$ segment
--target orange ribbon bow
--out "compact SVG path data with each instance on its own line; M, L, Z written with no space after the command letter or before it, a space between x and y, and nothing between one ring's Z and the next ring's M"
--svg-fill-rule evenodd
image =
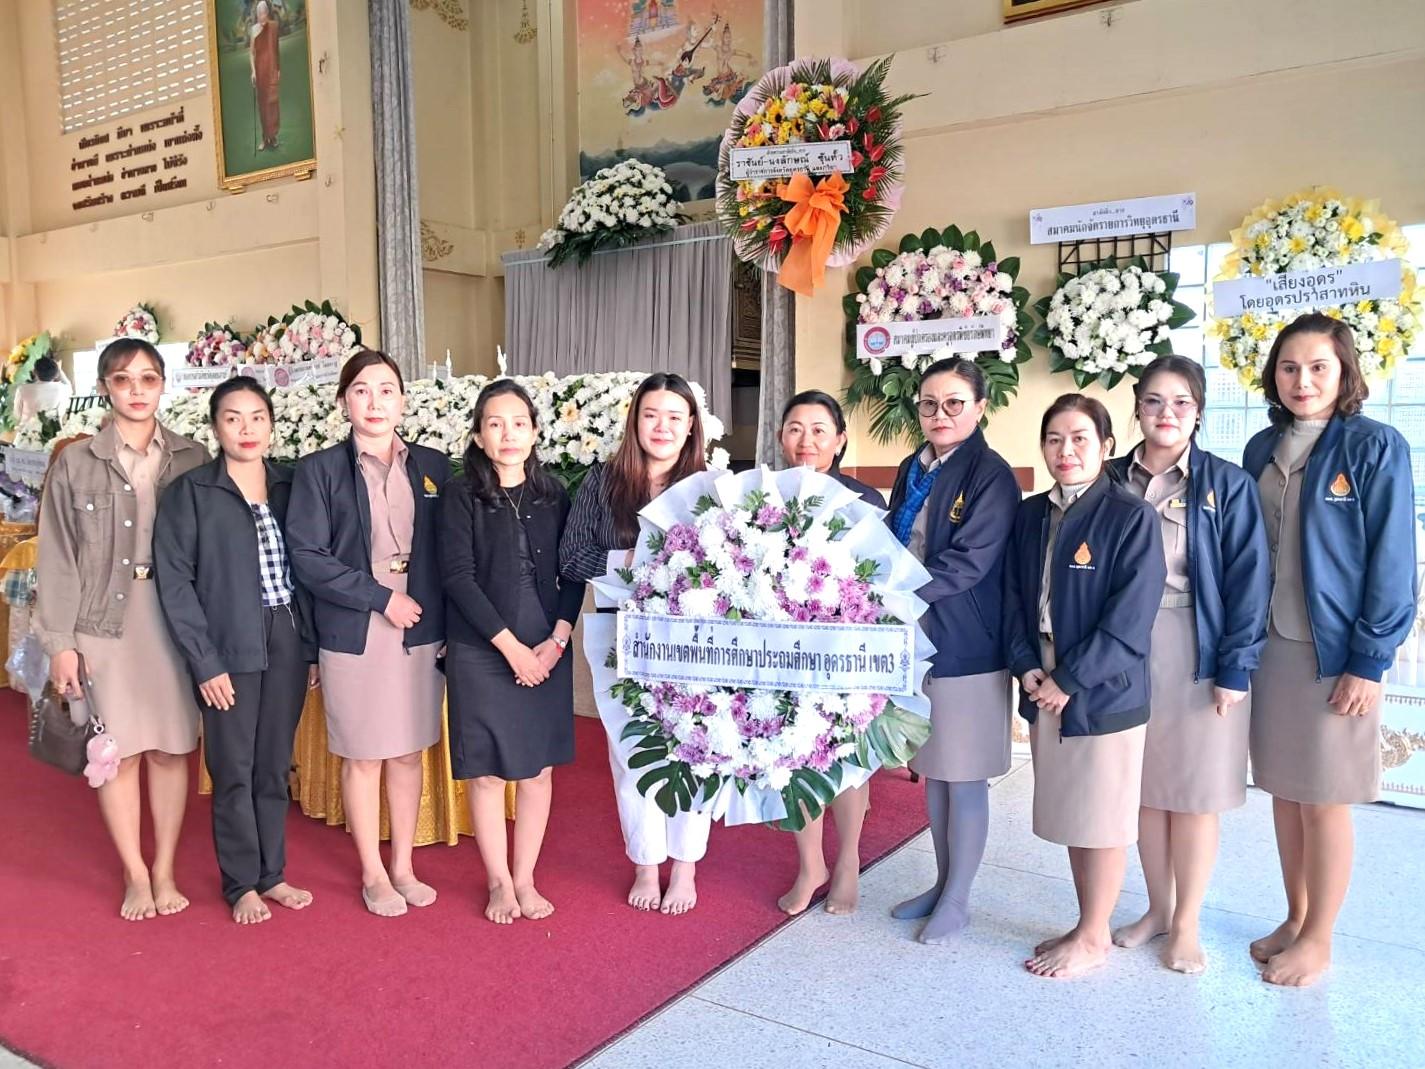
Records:
M838 173L830 174L814 187L811 179L806 173L796 173L790 180L777 186L776 193L779 198L795 205L786 213L784 224L792 239L792 244L779 269L778 284L809 297L823 281L827 262L832 250L842 214L845 210L844 197L850 187Z

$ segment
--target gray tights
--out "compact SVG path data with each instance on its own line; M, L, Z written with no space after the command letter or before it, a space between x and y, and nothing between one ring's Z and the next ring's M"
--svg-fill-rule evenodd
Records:
M987 780L951 782L927 778L925 782L930 831L937 863L937 880L932 888L893 907L892 916L898 919L928 918L919 936L920 942L942 942L968 925L970 889L983 857L989 827L989 786Z

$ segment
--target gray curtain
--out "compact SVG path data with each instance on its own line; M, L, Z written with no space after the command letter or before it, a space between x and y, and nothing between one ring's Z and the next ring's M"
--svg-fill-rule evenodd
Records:
M655 240L625 249L598 252L582 267L571 262L553 270L545 265L543 253L525 250L505 254L505 342L511 374L540 374L551 371L559 375L627 370L672 371L702 385L712 412L726 422L731 415L731 244L717 221L684 225Z
M369 13L376 184L381 346L396 359L407 377L419 377L425 373L423 285L408 3L388 0L368 0Z
M779 442L781 409L795 392L795 293L777 284L775 274L764 273L762 280L761 346L759 405L757 437L757 461L776 469L783 466ZM766 67L770 69L791 62L794 57L794 0L764 0L764 50Z

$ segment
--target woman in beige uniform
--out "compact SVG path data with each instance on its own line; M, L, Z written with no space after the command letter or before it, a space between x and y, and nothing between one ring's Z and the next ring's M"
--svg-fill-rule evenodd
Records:
M1145 440L1128 455L1115 460L1110 468L1125 486L1153 506L1160 518L1168 575L1152 634L1151 709L1145 747L1138 849L1148 889L1148 909L1139 920L1114 932L1115 944L1133 948L1167 933L1160 960L1176 972L1199 973L1207 966L1198 935L1199 916L1217 852L1220 812L1245 804L1250 703L1246 701L1249 677L1261 657L1270 587L1267 549L1255 485L1242 469L1199 448L1195 440L1205 403L1205 376L1200 363L1170 354L1153 360L1135 385L1136 418Z
M188 757L197 745L198 712L183 663L165 625L153 579L152 533L158 495L174 478L210 459L201 445L167 430L156 418L164 384L164 367L157 349L142 340L125 337L104 348L98 365L99 391L111 399L112 416L95 438L74 443L60 454L48 476L40 515L36 620L56 690L70 699L81 696L80 657L92 687L97 712L118 744L121 761L117 777L97 790L99 806L124 868L125 892L120 912L129 921L180 912L189 904L175 883L174 858L188 796ZM141 852L140 754L144 757L154 830L154 865L147 866Z
M330 751L342 758L342 798L362 864L362 897L370 913L389 918L435 902L436 891L415 877L412 855L423 781L422 752L439 739L444 685L436 660L444 641L443 593L438 562L439 493L449 475L449 459L437 451L402 441L396 432L404 409L404 385L397 364L385 354L368 349L346 361L336 394L353 427L350 439L303 458L297 467L290 502L287 534L293 571L313 597ZM389 869L382 862L379 849L381 780L384 773L390 816L391 847Z

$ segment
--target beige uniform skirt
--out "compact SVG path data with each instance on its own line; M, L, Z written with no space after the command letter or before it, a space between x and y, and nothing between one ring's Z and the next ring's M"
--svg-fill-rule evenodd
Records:
M1137 842L1146 725L1104 735L1062 737L1062 717L1041 710L1029 731L1034 772L1033 831L1040 838L1069 847L1090 848L1126 847ZM1051 671L1056 663L1052 646L1041 642L1041 659L1046 671Z
M406 649L403 645L404 631L392 625L382 614L372 612L364 652L358 655L319 650L319 661L330 752L339 757L362 760L387 759L421 751L439 741L444 680L435 663L440 642ZM373 576L385 587L405 594L407 586L407 574L390 572L388 561L373 562Z
M172 754L188 754L197 747L199 716L190 675L168 632L160 606L156 585L152 580L134 580L129 586L121 638L76 633L75 639L92 686L97 713L117 743L121 759L151 750Z
M1328 703L1340 676L1317 678L1318 664L1313 644L1284 638L1271 626L1260 667L1254 677L1250 748L1253 783L1278 798L1304 804L1355 804L1373 802L1379 798L1381 774L1380 733L1380 702L1363 717L1339 716Z
M926 678L925 689L931 701L931 736L910 762L910 769L921 776L948 782L976 781L1002 775L1009 770L1011 753L1011 690L1008 670L1001 670L965 676Z
M1246 793L1248 739L1251 710L1250 695L1220 718L1216 713L1213 679L1193 681L1197 651L1195 612L1192 605L1160 608L1156 618L1151 641L1151 713L1146 732L1141 805L1156 809L1181 813L1216 813L1244 805Z

